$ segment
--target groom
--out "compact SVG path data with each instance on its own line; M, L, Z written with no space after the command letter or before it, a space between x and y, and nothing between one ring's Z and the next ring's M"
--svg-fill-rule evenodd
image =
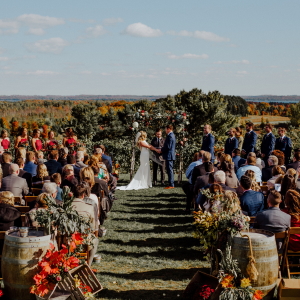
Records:
M165 161L166 170L167 170L169 186L164 189L173 189L174 187L174 179L173 164L175 160L175 154L176 138L173 132L173 126L171 125L167 125L166 128L166 132L167 136L166 138L163 146L159 153L162 153L163 158Z

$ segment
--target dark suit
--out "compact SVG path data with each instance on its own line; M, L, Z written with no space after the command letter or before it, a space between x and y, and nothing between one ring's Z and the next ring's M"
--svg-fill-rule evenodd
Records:
M257 192L252 190L246 190L240 198L241 209L247 212L249 216L256 216L258 212L260 212L263 210L264 206L264 196L261 192Z
M236 137L230 137L226 140L224 153L227 154L232 155L232 151L237 148L238 148L238 141Z
M263 158L265 162L266 163L268 159L275 147L275 136L274 136L271 131L270 133L264 135L261 146L261 153L265 155L265 157Z
M300 161L296 161L296 162L291 163L287 165L287 170L291 168L295 169L296 171L297 169L300 165Z
M200 164L202 165L197 165L199 166L194 167L192 174L192 179L191 181L193 185L194 185L196 181L199 176L202 176L207 174L207 170L206 172L204 164ZM218 171L217 167L214 167L214 172Z
M262 181L266 182L267 181L271 178L273 177L272 172L274 165L268 167L266 167L262 169Z
M57 161L53 159L49 160L45 163L45 164L47 168L49 175L50 176L54 174L55 173L62 173L62 167L61 163L60 163Z
M204 175L198 177L195 183L194 188L194 195L197 195L199 190L200 189L201 189L209 184L209 174L211 173L208 173Z
M291 154L292 148L292 142L290 138L286 136L282 137L284 138L279 137L276 139L275 144L275 150L279 150L283 152L284 152L285 156L285 164L287 165L290 161Z
M153 161L153 181L156 182L157 180L157 176L158 166L160 169L161 175L161 179L162 183L164 181L165 173L165 163L164 163L161 165L158 164ZM160 138L154 137L151 142L151 145L157 149L162 149L163 146L165 141L163 138ZM160 158L160 154L155 151L153 151L153 152L159 161Z
M214 160L214 148L215 140L214 136L210 133L208 134L203 136L201 150L203 150L207 152L211 153L211 160Z
M18 176L25 179L27 183L29 190L30 191L31 191L32 185L32 176L31 174L27 172L22 169L19 169L19 174Z
M12 163L2 163L2 167L3 177L5 177L9 175L10 175L9 170L10 164Z
M166 168L168 176L169 185L170 187L174 187L174 181L173 162L175 161L176 157L175 148L176 150L176 138L173 132L170 132L167 136L161 151L163 155L163 159L165 160Z
M255 150L257 138L257 134L252 130L251 132L247 132L245 135L243 144L242 148L246 153L247 156L249 152L254 152Z

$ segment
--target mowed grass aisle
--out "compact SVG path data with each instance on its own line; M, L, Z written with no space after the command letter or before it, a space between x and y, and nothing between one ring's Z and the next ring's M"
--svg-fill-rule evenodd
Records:
M97 275L104 287L103 291L98 294L98 299L148 299L180 299L185 288L194 274L200 268L209 266L203 260L198 241L192 237L192 217L182 213L184 207L184 195L180 187L170 190L164 190L162 186L138 191L117 191L116 195L118 199L115 202L112 210L104 225L107 230L106 236L100 239L98 252L103 258L99 265L93 265L101 271ZM128 183L129 177L123 175L119 181L120 186Z

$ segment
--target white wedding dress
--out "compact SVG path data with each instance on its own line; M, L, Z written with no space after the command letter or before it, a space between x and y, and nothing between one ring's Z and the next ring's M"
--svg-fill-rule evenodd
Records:
M149 149L144 147L141 147L140 162L140 166L134 177L130 183L126 186L119 187L116 189L123 190L135 190L146 189L152 187L152 183L150 170ZM148 143L144 141L147 145L149 145Z

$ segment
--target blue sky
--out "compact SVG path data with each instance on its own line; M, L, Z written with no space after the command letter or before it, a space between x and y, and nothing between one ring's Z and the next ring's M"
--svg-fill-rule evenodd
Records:
M157 95L174 94L183 89L189 90L195 87L200 88L205 92L217 90L224 94L241 95L259 95L263 94L284 95L300 94L300 49L299 21L300 1L256 0L248 1L228 0L210 1L191 0L185 1L169 0L135 1L131 0L47 1L13 0L0 2L0 95L48 95L106 94L113 95Z

